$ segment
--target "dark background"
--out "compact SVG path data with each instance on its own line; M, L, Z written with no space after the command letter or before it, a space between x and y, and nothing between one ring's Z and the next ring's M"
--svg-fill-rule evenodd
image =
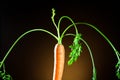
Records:
M1 17L0 38L0 60L2 60L8 50L17 38L22 34L27 31L31 29L38 28L43 28L48 30L56 34L55 28L51 20L51 9L55 7L56 13L55 19L56 23L58 21L60 17L65 15L71 17L74 21L75 22L86 22L90 23L94 25L104 33L111 41L119 52L120 49L119 38L120 31L119 33L119 23L118 19L119 15L119 7L117 3L91 3L73 2L75 1L69 2L65 1L61 0L63 1L53 1L35 2L31 1L27 2L23 1L15 1L11 2L7 1L1 2L1 11L0 15ZM12 76L14 80L52 80L53 66L53 55L54 47L57 42L54 38L45 33L41 32L34 32L27 35L18 42L16 46L15 46L6 60L5 65L6 63L6 71ZM97 80L117 80L116 76L115 75L115 66L117 62L117 59L115 54L113 50L109 44L96 32L91 28L87 26L81 25L79 25L78 28L79 32L83 35L82 37L87 41L92 50L95 61L95 63L97 71ZM91 60L88 51L84 45L83 46L83 52L79 58L77 62L76 62L71 66L67 66L68 56L70 51L71 50L67 47L72 43L73 37L67 37L63 39L63 43L65 47L66 53L65 69L64 70L63 80L90 80L92 76L92 69ZM61 30L65 29L70 23L68 20L64 19L61 24ZM73 28L71 28L71 32L75 33Z

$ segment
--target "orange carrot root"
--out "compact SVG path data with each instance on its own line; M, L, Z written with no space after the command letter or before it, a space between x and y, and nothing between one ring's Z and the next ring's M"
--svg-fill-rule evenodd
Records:
M53 80L62 80L63 71L64 69L65 55L65 50L63 45L61 44L56 44L54 50L54 69L53 76Z

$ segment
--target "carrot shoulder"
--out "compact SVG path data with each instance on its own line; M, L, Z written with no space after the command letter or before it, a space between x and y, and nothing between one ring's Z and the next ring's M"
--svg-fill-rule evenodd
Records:
M54 50L54 69L53 76L53 80L62 80L63 71L64 69L65 55L65 50L63 45L61 44L56 44Z

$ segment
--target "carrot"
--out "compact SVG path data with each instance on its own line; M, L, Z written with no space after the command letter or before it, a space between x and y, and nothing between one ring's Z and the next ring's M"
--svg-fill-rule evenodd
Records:
M53 76L53 80L62 80L63 71L64 69L65 55L65 50L63 45L61 44L56 44L54 50L54 69Z

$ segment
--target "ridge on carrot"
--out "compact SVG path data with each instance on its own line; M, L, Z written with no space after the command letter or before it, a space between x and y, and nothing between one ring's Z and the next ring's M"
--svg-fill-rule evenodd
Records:
M54 52L54 61L53 76L53 80L62 80L63 73L64 69L65 55L65 49L63 44L62 43L62 39L67 36L73 36L74 38L73 43L68 47L71 49L70 56L69 54L70 60L69 58L68 64L69 66L73 64L78 58L82 52L82 43L85 44L90 54L91 59L92 63L93 71L93 75L92 80L97 80L97 76L96 69L93 56L92 52L89 45L88 44L82 37L82 36L79 32L77 28L77 25L87 25L87 26L92 28L102 36L108 43L112 48L113 49L118 60L118 62L115 67L116 67L117 71L116 69L116 76L117 76L119 80L120 78L120 55L119 53L109 39L97 28L93 25L88 23L83 22L79 22L75 23L71 18L67 16L62 16L59 20L57 25L54 19L54 18L56 14L55 15L55 10L56 9L52 8L52 14L51 18L54 25L56 29L57 33L57 35L56 35L49 31L44 29L34 29L27 31L21 35L21 36L16 39L16 40L7 52L5 56L3 58L1 62L0 60L0 78L4 80L12 80L12 77L6 72L5 67L5 61L12 50L18 42L20 40L28 34L32 32L37 32L35 31L44 32L50 35L57 40L57 44L55 45ZM63 19L68 19L71 23L70 25L66 27L62 33L60 35L60 24ZM75 29L76 34L75 32L75 34L71 33L65 33L72 27L76 28Z

